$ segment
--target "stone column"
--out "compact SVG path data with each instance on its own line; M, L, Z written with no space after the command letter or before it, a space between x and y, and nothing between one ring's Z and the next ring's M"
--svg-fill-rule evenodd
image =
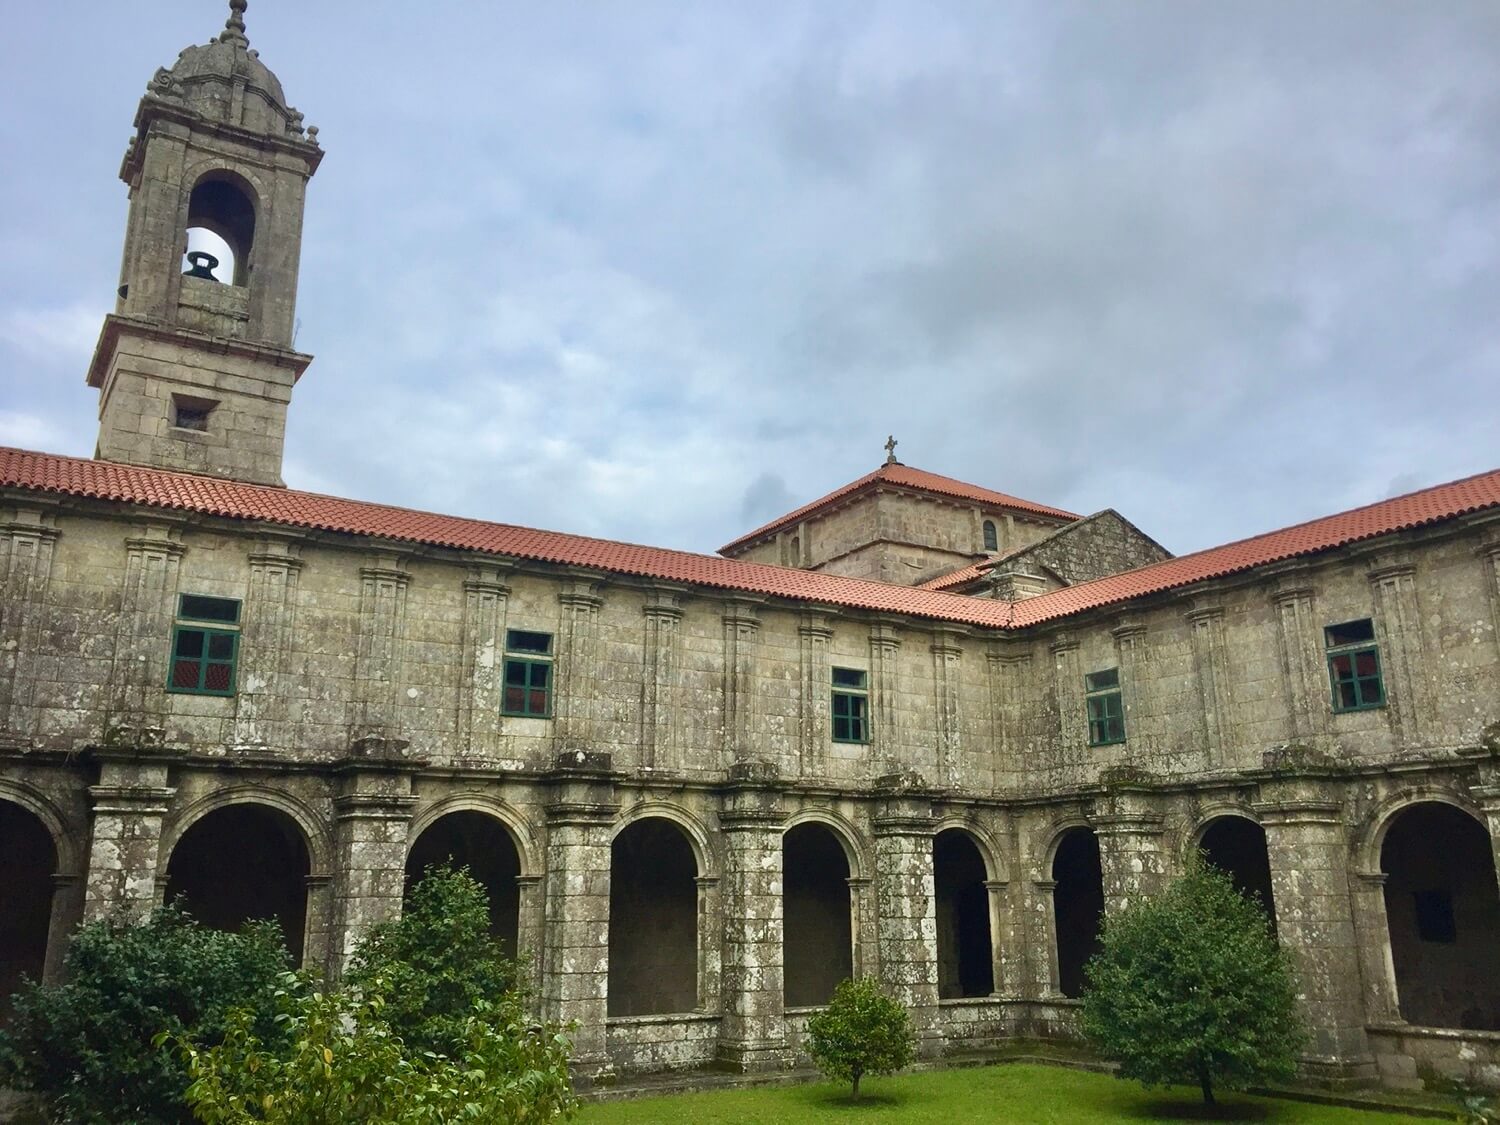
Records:
M678 717L680 646L679 628L683 613L680 602L681 590L662 587L649 591L643 610L644 627L640 743L640 764L645 768L669 772L681 770Z
M1061 996L1057 942L1055 895L1057 880L1050 878L1033 880L1028 913L1028 947L1031 952L1031 997L1038 999L1055 998Z
M789 1062L784 1013L782 946L783 928L782 811L778 803L775 769L768 764L745 762L734 767L719 818L723 837L724 871L721 896L723 912L722 1016L717 1054L720 1064L739 1072L775 1070Z
M799 777L826 777L827 770L826 751L830 737L831 669L828 648L833 633L830 611L822 607L812 607L803 611L798 625L800 690L797 742L799 751Z
M403 557L383 553L372 564L360 568L361 592L356 644L355 671L349 725L351 745L370 740L385 742L397 740L401 729L399 689L405 652L406 597L411 575L405 570Z
M235 697L234 744L239 747L287 748L284 734L290 690L290 660L295 628L299 574L302 567L298 543L281 537L263 536L250 556L250 584L242 619L242 637L239 649L238 690Z
M1305 586L1285 586L1277 590L1273 596L1277 616L1285 703L1287 711L1287 738L1292 741L1311 741L1326 733L1329 712L1330 684L1326 668L1322 661L1322 642L1312 615L1313 590Z
M327 973L331 965L337 967L333 951L334 914L333 875L326 871L313 871L305 878L306 896L306 920L303 953L303 966L309 969L321 969Z
M934 712L936 720L937 754L936 771L938 783L945 787L961 786L960 686L961 633L953 630L934 630L932 646L934 685Z
M572 1067L576 1080L586 1085L608 1078L612 1072L607 1050L608 937L611 859L611 826L619 810L609 754L575 751L562 755L547 779L553 791L545 811L548 825L545 872L546 908L541 995L543 1017L563 1024L574 1022Z
M100 751L101 767L100 782L89 789L93 810L85 888L84 921L108 918L139 921L156 906L162 823L176 790L168 785L168 759L155 755L137 755L128 751Z
M11 519L0 525L0 735L7 734L24 744L30 740L35 728L32 700L39 673L37 662L42 653L40 639L45 596L49 584L54 545L58 534L53 513L42 509L17 508Z
M1364 1009L1367 1022L1400 1022L1399 1003L1389 937L1389 925L1385 901L1386 873L1379 871L1355 871L1351 872L1352 905L1356 936L1360 952L1360 973L1364 986Z
M591 753L596 735L595 729L598 689L598 616L603 604L599 580L591 576L575 579L557 594L561 610L561 622L554 672L556 679L554 695L554 741L557 754Z
M1106 916L1117 913L1133 902L1153 897L1163 889L1167 878L1168 858L1162 846L1163 818L1149 790L1121 788L1111 791L1100 803L1090 821L1098 838Z
M509 567L485 562L472 565L465 581L459 681L457 696L456 738L459 756L478 759L498 757L500 743L500 716L503 694L504 642L509 593Z
M1223 633L1224 611L1220 606L1194 608L1185 615L1190 632L1201 722L1200 727L1208 764L1212 770L1226 766L1226 743L1232 735L1229 724L1229 678Z
M897 625L889 621L878 621L871 625L869 637L870 665L869 690L871 717L871 736L876 751L871 756L871 778L897 770L902 753L902 743L899 665L898 655L901 642Z
M985 879L984 884L986 891L990 923L993 994L1012 997L1019 996L1023 987L1023 965L1017 948L1024 939L1013 923L1013 910L1011 906L1011 884L1003 879Z
M918 1038L919 1054L930 1056L940 1053L941 1033L937 1018L938 986L932 798L917 778L908 775L882 779L874 825L876 870L875 875L880 975L885 991L908 1009Z
M533 1007L540 1004L544 955L545 904L543 897L545 891L543 875L517 875L518 899L518 917L517 950L519 957L524 958Z
M53 889L49 912L48 936L42 978L44 982L51 984L61 983L64 979L64 961L72 934L82 916L85 881L79 874L72 872L57 872L52 875Z
M1387 701L1400 742L1409 748L1424 742L1424 726L1434 712L1427 700L1422 618L1415 587L1415 566L1403 559L1392 559L1384 565L1377 566L1368 574L1379 608L1375 621Z
M1304 1068L1316 1076L1334 1081L1372 1079L1376 1071L1366 1035L1359 952L1353 917L1348 866L1348 840L1340 805L1327 799L1330 777L1284 777L1262 785L1262 801L1253 806L1266 832L1279 940L1295 957L1304 1006L1312 1038L1303 1059Z
M114 654L109 693L109 717L106 724L107 738L112 743L141 746L159 744L163 736L162 721L180 561L184 551L178 526L150 524L141 527L138 534L126 539L126 566L116 627Z
M741 600L726 601L722 619L724 631L723 734L723 747L726 764L753 758L754 696L756 681L756 643L759 626L756 603Z
M346 969L358 945L376 924L400 917L405 885L405 868L410 819L417 799L412 791L411 774L420 763L403 759L408 744L400 741L369 738L359 742L341 768L341 791L335 798L336 881L334 887L334 921L328 970L335 977Z

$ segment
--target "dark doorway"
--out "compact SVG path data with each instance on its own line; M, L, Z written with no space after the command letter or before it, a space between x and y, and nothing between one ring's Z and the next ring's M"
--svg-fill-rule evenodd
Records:
M1444 803L1428 802L1410 806L1398 813L1387 831L1381 850L1381 868L1387 875L1385 898L1401 1017L1415 1025L1500 1031L1500 901L1491 842L1486 828L1462 810Z
M609 958L607 1012L610 1017L685 1012L697 1008L698 918L697 885L698 866L690 841L680 826L661 817L639 819L622 830L613 842L610 873Z
M31 812L11 802L0 800L0 1023L9 1016L12 996L23 976L40 981L44 967L48 939L56 855L51 835L41 820Z
M987 874L983 858L973 839L959 828L939 832L934 841L934 869L936 893L938 977L940 999L986 996L994 991L993 955Z
M294 964L302 962L307 893L306 881L310 871L308 851L300 828L288 815L267 806L246 802L212 811L191 825L175 845L168 865L166 901L179 901L194 918L212 928L234 931L253 919L277 919Z
M519 886L517 880L521 873L519 852L508 830L497 818L480 811L464 810L442 816L424 829L410 849L405 867L407 893L430 867L445 863L455 868L464 867L485 889L489 898L490 930L509 957L517 954L519 918Z
M853 975L851 904L849 884L850 868L844 849L831 830L821 824L807 823L790 828L783 837L783 867L784 889L783 932L784 998L787 1007L805 1007L826 1004L838 983Z
M1229 876L1238 891L1256 903L1266 915L1273 933L1276 928L1270 866L1264 829L1257 823L1241 816L1227 815L1210 820L1201 837L1199 847L1208 863Z
M1053 860L1054 902L1059 988L1063 995L1072 998L1081 996L1084 984L1084 966L1099 948L1099 936L1104 907L1104 899L1099 848L1093 829L1078 828L1069 831L1059 844Z

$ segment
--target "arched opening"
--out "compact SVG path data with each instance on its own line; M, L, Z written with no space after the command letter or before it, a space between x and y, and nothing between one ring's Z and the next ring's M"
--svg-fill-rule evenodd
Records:
M939 833L934 840L933 855L936 894L938 977L940 999L986 996L994 991L993 955L987 874L983 858L973 839L961 829L949 829Z
M182 268L184 273L190 276L205 277L224 284L234 285L237 259L232 247L222 238L212 231L202 227L189 227L186 233L187 239Z
M1500 975L1496 971L1500 946L1500 902L1491 842L1486 828L1462 810L1446 803L1425 801L1397 812L1382 842L1380 866L1386 874L1385 899L1401 1017L1416 1025L1500 1031Z
M1065 997L1076 998L1082 995L1084 983L1084 966L1099 948L1099 936L1104 907L1104 899L1099 846L1095 832L1087 827L1069 830L1058 845L1053 861L1054 905L1059 989Z
M647 817L629 824L614 838L611 854L607 1014L615 1017L692 1011L697 1005L698 918L697 886L698 864L690 841L680 826L665 818Z
M998 537L996 524L990 520L984 520L982 526L983 544L985 552L998 552Z
M38 981L43 973L48 939L56 855L51 835L41 820L24 807L0 799L0 1023L10 1014L12 996L24 975Z
M167 868L166 900L179 902L200 923L216 929L237 930L250 920L274 919L279 923L293 962L302 962L310 857L301 829L287 814L265 805L244 802L211 811L190 826L176 842Z
M783 836L783 938L784 1002L789 1008L826 1004L838 983L853 975L853 965L849 860L831 829L816 823L803 823L788 830Z
M1264 829L1257 823L1245 817L1226 814L1211 820L1201 835L1199 847L1208 863L1229 876L1237 890L1260 906L1274 932L1275 916L1269 857Z
M228 284L246 285L255 235L256 219L252 193L247 185L226 173L210 173L198 181L189 198L187 253L206 252L220 259L218 268L212 270L213 277ZM183 271L202 277L205 263L188 261Z
M516 956L518 943L520 854L509 831L497 818L480 811L464 810L450 813L439 818L422 831L409 851L405 867L407 893L430 867L445 863L455 868L464 867L485 889L489 899L490 931L509 957Z

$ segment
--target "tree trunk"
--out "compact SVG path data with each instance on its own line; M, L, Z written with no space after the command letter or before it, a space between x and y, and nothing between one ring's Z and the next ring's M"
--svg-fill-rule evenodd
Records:
M1208 1106L1215 1106L1216 1102L1213 1092L1211 1078L1207 1071L1200 1071L1199 1076L1200 1087L1203 1096L1204 1104Z
M859 1088L861 1076L861 1072L857 1070L852 1073L852 1091L851 1100L857 1100L859 1096Z

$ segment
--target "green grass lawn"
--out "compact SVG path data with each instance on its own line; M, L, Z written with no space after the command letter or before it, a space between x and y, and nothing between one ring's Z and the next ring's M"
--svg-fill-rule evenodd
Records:
M1429 1119L1227 1094L1214 1114L1207 1113L1196 1090L1144 1091L1138 1084L1096 1074L1048 1066L1011 1064L864 1080L860 1102L850 1103L846 1088L824 1083L784 1087L748 1088L586 1105L577 1117L581 1125L614 1125L618 1123L690 1122L694 1125L794 1125L801 1122L883 1125L955 1125L968 1122L1007 1122L1055 1125L1164 1120L1220 1120L1281 1123L1388 1125Z

